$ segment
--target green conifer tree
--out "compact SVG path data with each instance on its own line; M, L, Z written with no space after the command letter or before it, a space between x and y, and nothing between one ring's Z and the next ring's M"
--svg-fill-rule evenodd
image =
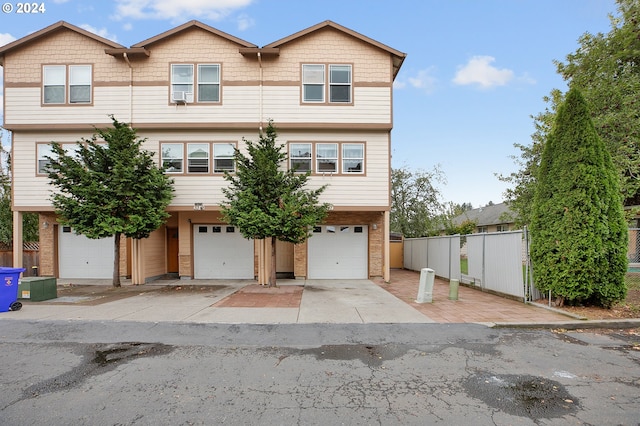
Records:
M550 291L560 298L561 302L592 303L607 307L627 296L625 282L627 233L617 171L604 144L597 134L589 114L586 102L577 88L571 88L563 104L559 107L553 127L546 142L541 160L533 206L531 226L531 255L533 263L535 284L542 292Z
M271 274L269 278L269 287L276 286L276 240L302 244L310 235L311 229L325 218L330 208L328 203L318 203L319 196L325 190L326 185L314 190L305 189L310 173L297 173L292 169L284 170L280 165L287 162L287 155L282 146L276 144L277 131L270 120L265 133L261 133L257 143L245 140L248 156L236 149L234 157L236 162L237 170L235 174L225 173L225 179L230 182L229 187L222 189L227 199L221 208L225 219L229 224L238 227L244 238L257 239L271 239Z
M57 143L52 143L53 156L49 157L49 182L58 189L52 194L52 202L62 224L70 226L78 233L94 239L114 236L114 258L113 287L120 287L119 262L119 251L121 236L137 239L146 238L163 224L169 216L166 209L173 197L173 181L153 162L153 153L141 149L145 140L137 138L136 131L127 124L118 122L112 115L113 128L96 129L96 133L89 139L78 140L76 153L68 153Z

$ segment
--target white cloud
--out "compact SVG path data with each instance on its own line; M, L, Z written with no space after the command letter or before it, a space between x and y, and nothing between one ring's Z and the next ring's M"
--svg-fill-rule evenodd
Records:
M460 85L472 85L476 84L484 88L488 88L505 85L511 81L514 77L513 71L505 68L499 69L491 65L496 59L490 56L473 56L466 65L459 67L457 72L453 80L454 83Z
M117 36L110 34L106 28L104 28L98 29L88 24L79 25L81 28L92 33L108 39L117 42Z
M237 19L238 30L240 31L244 31L251 27L255 24L255 20L247 15L245 14L241 14Z
M433 66L426 69L418 71L418 73L413 77L409 77L408 80L410 85L415 88L424 90L426 93L431 94L436 89L437 79L433 75L435 68Z
M231 10L238 9L249 5L253 0L143 0L117 0L115 19L129 18L134 19L155 19L177 21L186 20L190 18L203 19L220 20L229 14Z
M15 40L17 39L9 33L0 33L0 46L3 46Z
M396 79L393 84L394 89L403 89L409 87L411 87L422 90L428 94L430 94L434 92L437 86L438 80L434 75L436 68L432 66L429 68L417 71L413 75L408 77L404 80Z

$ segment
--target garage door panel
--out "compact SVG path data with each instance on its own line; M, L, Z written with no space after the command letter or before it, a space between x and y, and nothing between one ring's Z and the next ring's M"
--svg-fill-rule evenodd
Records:
M196 279L254 279L253 240L244 239L238 229L232 226L216 225L194 225L194 275Z
M316 227L312 236L308 241L308 273L310 279L368 279L368 240L367 227L363 225L337 225Z
M63 279L107 279L112 278L113 274L114 256L114 238L90 239L85 236L74 233L70 227L60 226L59 231L58 242L59 276Z

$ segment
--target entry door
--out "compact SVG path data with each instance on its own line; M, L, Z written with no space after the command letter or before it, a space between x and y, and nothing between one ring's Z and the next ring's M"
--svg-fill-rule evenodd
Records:
M179 249L178 227L171 227L167 229L167 273L179 273L179 261L178 257Z
M276 271L278 277L287 278L293 278L294 272L294 245L293 243L276 240Z

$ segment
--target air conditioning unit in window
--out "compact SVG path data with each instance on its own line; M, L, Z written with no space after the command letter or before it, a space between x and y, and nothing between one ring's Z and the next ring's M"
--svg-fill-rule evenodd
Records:
M189 92L181 91L174 91L172 94L172 101L175 103L179 104L183 104L191 102L193 102L193 94Z

